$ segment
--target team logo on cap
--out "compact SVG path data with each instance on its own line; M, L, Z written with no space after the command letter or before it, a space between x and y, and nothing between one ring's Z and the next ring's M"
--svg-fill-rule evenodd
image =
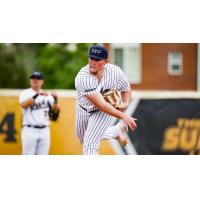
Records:
M34 75L42 75L38 72L34 72Z
M97 54L101 53L101 50L93 49L91 49L91 52Z

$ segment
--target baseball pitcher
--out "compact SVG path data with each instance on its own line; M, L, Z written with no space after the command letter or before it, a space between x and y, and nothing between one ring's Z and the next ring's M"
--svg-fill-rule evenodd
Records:
M98 154L98 150L100 145L101 140L118 139L123 146L127 145L127 140L124 135L125 129L130 128L133 132L137 126L135 122L135 119L127 115L123 112L128 106L130 101L131 95L131 90L130 85L127 80L127 78L123 72L119 67L112 64L108 63L108 52L104 47L100 46L91 46L88 51L89 63L80 70L75 79L75 86L77 91L76 112L76 132L81 144L83 145L83 155L94 155ZM122 120L122 122L114 126L110 125L113 117L115 117Z

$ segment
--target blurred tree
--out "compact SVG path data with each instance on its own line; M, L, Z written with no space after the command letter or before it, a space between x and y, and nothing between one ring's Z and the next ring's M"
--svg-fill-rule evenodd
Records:
M73 89L74 87L74 80L76 75L80 68L87 64L87 59L88 61L87 55L88 47L92 44L86 44L82 43L84 44L50 44L43 48L41 50L39 58L39 70L43 72L45 75L45 87L48 88Z
M15 55L12 48L9 48L5 45L1 44L0 47L0 88L17 88L26 87L28 84L27 76L25 68L23 66L19 67L20 66L16 65Z
M43 72L45 77L45 83L44 87L50 89L58 88L63 89L74 89L74 79L76 75L80 68L87 64L87 54L88 48L91 44L84 43L76 44L68 43L70 44L57 44L35 43L18 43L16 44L0 44L0 88L25 88L29 87L29 77L33 70L34 71L39 70Z

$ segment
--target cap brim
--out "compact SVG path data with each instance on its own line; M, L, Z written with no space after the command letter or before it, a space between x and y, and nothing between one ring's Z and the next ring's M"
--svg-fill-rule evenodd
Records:
M89 56L89 58L94 58L100 61L100 60L104 60L106 58L102 58L97 56Z
M39 76L32 75L31 77L30 75L30 79L35 78L42 80L45 79L43 77Z

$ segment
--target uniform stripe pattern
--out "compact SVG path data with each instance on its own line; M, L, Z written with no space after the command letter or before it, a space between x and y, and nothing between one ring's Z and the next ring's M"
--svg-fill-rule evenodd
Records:
M83 67L77 75L75 81L75 86L77 91L76 110L76 132L80 142L83 146L83 154L88 155L97 155L99 146L101 140L106 139L111 139L115 137L119 134L119 129L118 125L109 127L111 124L113 117L101 111L86 98L87 95L94 94L98 92L102 93L103 92L112 89L121 91L121 92L130 90L130 85L128 82L127 78L121 69L117 66L108 63L105 67L101 81L98 84L96 77L89 73L89 65ZM89 113L94 110L96 112Z

